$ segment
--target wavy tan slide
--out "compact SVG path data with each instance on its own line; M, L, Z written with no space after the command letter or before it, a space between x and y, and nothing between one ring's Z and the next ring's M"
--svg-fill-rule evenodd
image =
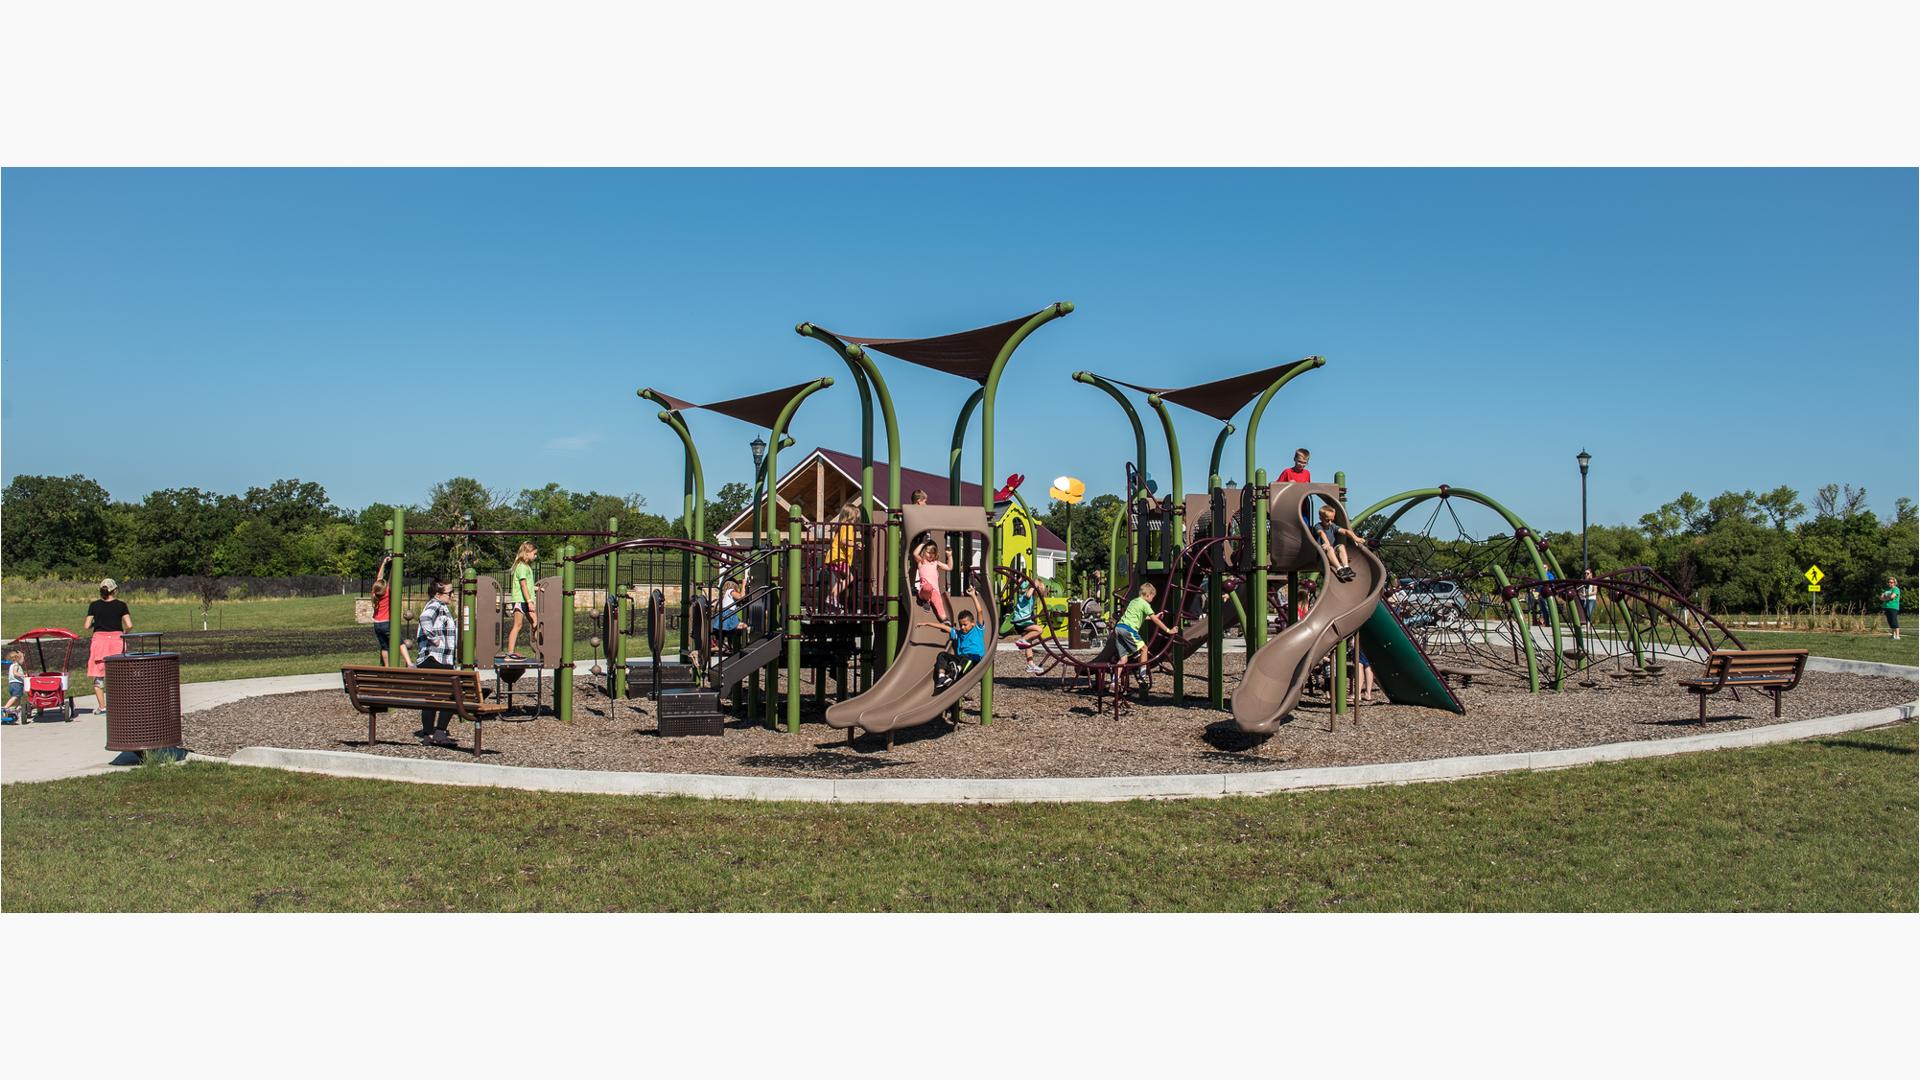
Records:
M1302 512L1315 513L1311 498L1319 494L1338 509L1337 523L1346 528L1347 517L1336 485L1290 483L1274 485L1271 496L1269 558L1274 569L1322 572L1321 590L1305 618L1285 628L1249 660L1247 669L1231 700L1234 722L1242 732L1258 734L1272 733L1298 702L1309 674L1338 644L1368 622L1385 591L1386 571L1378 557L1363 545L1345 544L1355 576L1351 582L1337 581L1325 554L1309 536Z
M939 694L934 693L934 669L948 642L948 631L928 609L910 598L907 632L899 655L867 692L829 707L824 718L831 727L884 733L929 722L953 707L981 680L997 653L999 617L988 589L977 597L948 594L946 600L950 615L970 609L985 632L985 657ZM923 533L969 532L978 535L983 565L991 565L991 537L985 512L981 507L909 506L903 509L903 535L908 551Z

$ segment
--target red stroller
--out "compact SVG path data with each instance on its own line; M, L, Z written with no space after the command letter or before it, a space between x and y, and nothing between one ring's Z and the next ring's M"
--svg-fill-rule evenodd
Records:
M24 720L40 720L50 712L58 712L65 722L75 718L68 673L78 636L68 630L56 628L38 628L24 633L12 642L10 648L18 648L28 654L30 672L20 708ZM58 656L58 665L48 662Z

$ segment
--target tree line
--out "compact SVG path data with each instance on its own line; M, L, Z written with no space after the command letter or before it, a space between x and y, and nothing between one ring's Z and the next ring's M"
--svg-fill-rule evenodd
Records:
M0 492L0 557L8 574L34 578L290 577L303 575L370 576L386 547L385 529L396 505L378 502L356 510L335 505L321 484L288 478L234 495L187 487L153 491L137 502L116 499L89 477L17 475ZM598 531L616 517L623 537L679 535L679 524L647 510L644 496L571 491L555 483L514 493L490 489L471 477L455 477L431 486L423 503L407 506L409 528ZM456 561L456 541L425 537L410 545L423 573ZM512 538L473 540L463 554L503 565L511 558Z
M153 491L137 502L118 500L86 476L18 476L0 492L0 556L9 575L59 578L368 576L385 549L384 529L396 505L380 502L352 511L333 504L321 484L290 478L230 495L188 487ZM1705 501L1688 492L1642 516L1636 524L1596 525L1587 530L1591 564L1599 571L1648 564L1716 610L1756 610L1805 605L1810 599L1801 572L1817 563L1827 575L1820 594L1823 603L1872 607L1888 575L1898 576L1911 607L1919 545L1914 499L1901 497L1891 518L1882 521L1867 506L1865 489L1832 483L1814 491L1810 507L1793 488L1722 493ZM680 536L680 522L649 511L643 496L571 491L556 483L512 493L488 488L473 478L455 477L431 486L424 502L406 507L411 528L598 532L616 517L622 537ZM1071 511L1076 581L1107 567L1109 530L1124 505L1120 496L1103 492L1072 508L1052 501L1041 520L1064 537ZM410 545L415 575L460 565L505 566L512 558L513 537L460 541L423 539ZM751 495L745 484L728 483L706 505L707 534L745 508ZM1576 530L1547 533L1563 567L1577 573L1581 536Z

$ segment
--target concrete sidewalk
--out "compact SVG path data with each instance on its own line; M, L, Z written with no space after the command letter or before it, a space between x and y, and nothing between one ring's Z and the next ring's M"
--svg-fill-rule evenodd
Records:
M0 727L0 783L33 782L104 773L125 767L112 765L119 753L106 750L106 719L94 710L96 702L92 695L75 698L76 718L71 722L50 722ZM194 712L255 696L337 688L342 685L338 671L309 675L285 676L182 685L182 712Z

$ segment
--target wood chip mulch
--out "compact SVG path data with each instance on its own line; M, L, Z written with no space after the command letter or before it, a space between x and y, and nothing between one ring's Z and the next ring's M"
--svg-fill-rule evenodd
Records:
M488 723L482 761L505 765L623 771L822 777L973 778L1172 774L1287 769L1540 750L1683 736L1892 706L1916 700L1913 681L1811 672L1783 700L1783 716L1776 722L1768 696L1750 692L1710 697L1707 724L1696 724L1697 700L1677 686L1675 670L1658 679L1600 679L1598 687L1532 694L1506 675L1487 676L1456 692L1468 710L1465 716L1410 706L1366 705L1329 728L1327 701L1308 698L1276 734L1262 739L1239 734L1228 715L1205 707L1204 655L1189 660L1188 705L1173 707L1166 672L1158 674L1148 705L1134 705L1117 720L1058 675L1028 677L1020 657L1008 653L997 658L993 723L979 727L976 694L957 729L940 722L901 731L891 752L881 737L864 736L849 746L843 732L821 723L809 697L800 732L791 736L736 718L720 738L658 737L651 702L639 698L610 703L600 683L581 678L571 725L549 716ZM409 736L419 718L409 713L383 716L377 745L367 746L365 718L351 709L342 691L320 691L250 699L185 716L185 733L191 750L220 757L256 745L470 761L472 728L455 720L458 750L421 746ZM1244 662L1242 655L1225 656L1229 695Z

